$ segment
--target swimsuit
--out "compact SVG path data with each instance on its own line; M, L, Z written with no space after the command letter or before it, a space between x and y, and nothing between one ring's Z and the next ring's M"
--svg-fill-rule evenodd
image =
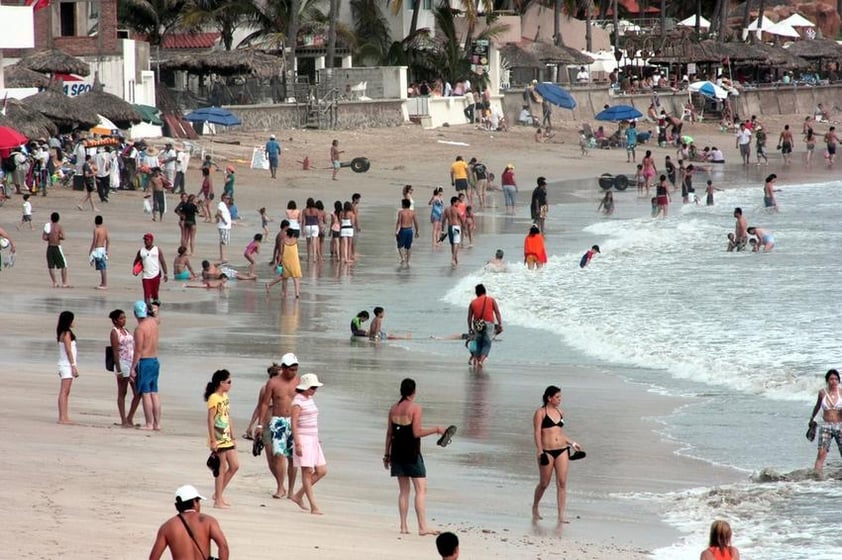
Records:
M137 372L136 383L138 394L158 393L158 380L160 366L157 358L141 358L138 362L136 368Z
M461 244L461 226L451 225L448 228L448 236L450 244L452 245Z
M352 238L354 235L354 230L352 220L348 218L342 218L340 224L340 237L347 237Z
M408 250L411 249L413 239L414 235L414 231L412 227L402 227L399 231L396 236L398 249L404 249Z
M174 277L175 280L189 280L190 278L190 274L188 270L183 270L183 271L176 273Z
M392 436L390 448L391 462L391 476L417 478L426 478L426 470L420 450L420 438L415 438L411 424L401 425L393 422L391 426L392 430Z
M443 202L440 200L434 200L432 204L431 215L431 223L440 222L442 221L443 207Z
M272 416L268 427L271 434L272 448L272 452L274 456L282 455L286 457L291 457L293 453L293 442L291 421L291 417L286 417Z

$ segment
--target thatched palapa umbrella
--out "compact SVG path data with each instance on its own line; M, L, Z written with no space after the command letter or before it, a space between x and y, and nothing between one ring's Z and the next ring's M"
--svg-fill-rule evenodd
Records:
M96 79L92 90L72 99L72 103L86 112L92 112L104 116L122 129L128 128L132 125L142 121L142 116L130 103L115 95L105 92L101 83Z
M558 46L543 42L532 42L528 47L535 55L539 60L545 64L569 64L586 65L594 62L593 58L575 49L564 46Z
M809 63L806 59L798 56L786 49L782 47L771 45L762 42L758 42L754 44L740 45L743 48L747 48L759 53L763 61L761 65L787 69L789 70L808 67Z
M25 105L47 117L57 125L60 130L68 131L77 128L90 128L98 123L99 119L95 111L89 111L77 106L71 99L63 93L61 82L55 82L46 89L23 100Z
M508 68L540 68L543 64L534 53L523 48L516 43L508 43L500 49L501 57Z
M47 138L58 133L58 127L49 119L40 113L28 107L20 101L11 98L6 100L6 112L5 116L0 116L0 125L12 127L31 139Z
M832 40L824 39L796 41L790 44L786 47L789 52L804 59L838 59L842 58L842 46Z
M22 88L33 87L42 88L47 87L50 81L48 77L41 73L29 69L19 64L4 67L4 78L6 87L13 88Z
M65 53L57 49L48 49L50 50L39 51L27 56L22 59L17 63L33 71L53 74L57 73L74 74L82 76L86 76L90 74L90 69L89 65L80 59Z

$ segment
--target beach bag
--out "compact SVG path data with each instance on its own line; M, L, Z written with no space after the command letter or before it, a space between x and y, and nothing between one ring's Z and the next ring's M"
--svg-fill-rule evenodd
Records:
M484 333L487 327L487 325L484 319L484 312L487 302L487 296L484 296L483 306L480 314L480 318L474 319L472 325L474 333Z
M113 351L112 346L105 346L105 366L106 370L113 373L115 369L115 365L113 357Z

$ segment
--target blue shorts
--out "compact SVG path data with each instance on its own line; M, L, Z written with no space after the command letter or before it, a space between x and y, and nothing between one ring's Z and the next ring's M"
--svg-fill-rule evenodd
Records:
M414 230L410 227L405 228L400 228L400 229L396 237L397 239L397 247L400 249L411 249L412 243L414 236Z
M136 367L137 371L136 386L138 394L158 393L158 381L160 365L157 358L141 358Z
M492 342L490 332L494 327L491 323L486 323L486 327L483 332L474 334L475 347L470 353L475 357L487 357L490 353Z
M106 270L107 268L107 263L106 259L102 258L95 258L94 260L95 270L99 271Z
M293 442L291 417L278 417L272 416L268 427L271 434L272 450L272 455L277 456L282 455L290 459L293 454Z
M279 159L277 156L273 157L274 156L270 156L268 157L270 168L277 168L279 163Z

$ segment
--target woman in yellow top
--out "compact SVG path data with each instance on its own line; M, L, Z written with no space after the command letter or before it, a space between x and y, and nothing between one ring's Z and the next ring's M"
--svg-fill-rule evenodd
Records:
M287 280L291 278L293 280L295 296L297 300L300 296L300 279L302 276L298 247L298 239L290 228L288 229L281 245L281 264L283 268L282 277L282 297L287 298Z
M226 508L231 505L223 499L223 493L239 467L230 415L230 403L228 393L231 386L231 375L228 370L222 369L215 372L206 387L204 397L208 404L208 411L207 422L209 438L209 445L212 455L208 464L212 469L215 480L214 508Z

